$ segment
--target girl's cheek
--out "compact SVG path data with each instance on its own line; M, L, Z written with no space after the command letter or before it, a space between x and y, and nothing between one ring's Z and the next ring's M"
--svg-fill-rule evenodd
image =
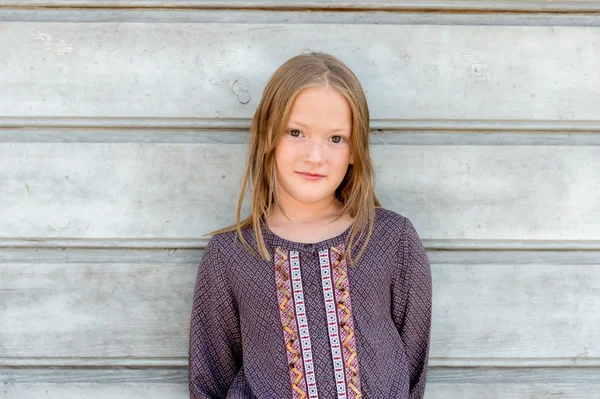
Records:
M288 138L286 141L281 143L281 154L282 152L284 158L287 158L292 154L296 153L298 150L298 143L293 141ZM288 159L284 159L285 162Z

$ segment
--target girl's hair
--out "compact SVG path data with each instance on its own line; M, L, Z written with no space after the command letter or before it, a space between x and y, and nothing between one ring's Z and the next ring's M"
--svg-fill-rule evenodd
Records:
M346 256L349 265L353 265L363 253L372 232L376 207L381 207L374 190L374 172L369 151L369 113L367 101L359 80L349 68L339 59L329 54L318 52L307 52L291 58L276 70L266 85L260 102L254 115L250 130L251 138L249 155L242 181L237 210L236 224L207 234L212 235L235 231L249 252L255 253L242 234L242 229L252 226L260 255L266 260L271 260L271 256L266 247L261 229L261 223L265 223L272 209L273 204L279 204L276 179L274 150L279 138L284 132L293 103L299 93L305 88L329 86L345 97L352 111L352 131L350 139L350 148L354 163L349 165L346 175L335 193L336 198L343 204L343 208L336 220L347 212L355 218L346 247ZM250 216L240 222L243 199L249 185L252 201L252 211ZM355 259L352 258L352 249L355 243L363 239L364 244Z

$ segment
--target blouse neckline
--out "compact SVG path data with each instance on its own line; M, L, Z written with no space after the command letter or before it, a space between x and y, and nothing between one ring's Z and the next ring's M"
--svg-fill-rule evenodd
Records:
M288 249L306 251L311 251L317 248L319 249L328 248L339 245L345 242L354 224L352 224L342 233L336 236L316 242L309 243L294 241L283 238L272 232L263 218L261 222L261 229L265 242L277 247L277 246Z

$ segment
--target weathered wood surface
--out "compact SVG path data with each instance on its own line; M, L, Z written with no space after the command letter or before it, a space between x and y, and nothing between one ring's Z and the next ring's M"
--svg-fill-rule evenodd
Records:
M43 239L199 239L210 230L233 222L246 148L246 144L132 143L0 143L0 172L3 182L0 188L0 218L3 222L0 238ZM600 191L598 175L600 168L600 146L583 146L389 145L373 146L377 177L377 191L384 205L410 217L424 239L511 240L600 240Z
M0 360L4 366L66 365L101 366L182 366L186 364L189 319L195 275L200 256L198 251L113 250L5 249L2 256L0 286L3 301L0 307ZM433 251L428 253L432 264L434 294L431 366L575 366L600 367L600 344L597 338L600 327L600 289L598 252L439 252Z
M0 397L7 399L147 399L153 398L159 399L189 399L187 383L187 370L181 368L173 369L39 369L3 369L0 375Z
M264 85L276 66L305 49L329 51L343 58L363 82L372 108L372 118L380 120L425 119L570 121L597 120L600 113L600 78L596 66L600 60L600 29L589 27L399 25L296 24L76 23L48 23L2 22L0 26L0 59L8 60L0 71L0 117L88 117L249 118L258 103ZM279 43L294 43L280 47Z
M200 127L186 126L186 128L148 128L149 124L170 123L166 120L137 121L136 126L122 127L97 125L90 127L72 129L68 126L36 128L34 127L14 129L0 127L0 144L13 143L84 143L107 144L125 143L148 144L152 143L183 144L248 144L250 120L247 124L240 122L239 129L211 129L204 126ZM490 145L497 146L529 146L533 145L573 147L580 146L600 146L600 123L597 131L572 131L565 127L561 129L555 126L555 131L536 131L527 126L515 127L497 126L497 130L485 131L477 124L465 124L461 126L448 123L453 129L462 127L462 131L445 131L438 124L437 129L426 129L417 121L412 121L416 126L407 126L391 130L373 126L370 135L371 146L401 145L456 146ZM86 120L87 123L110 123L110 121ZM60 125L66 119L52 120ZM192 125L197 121L187 121ZM75 119L68 121L75 123Z
M150 7L97 8L75 7L0 7L0 21L13 22L37 22L118 23L240 23L245 24L249 21L255 24L327 24L332 25L343 24L410 25L529 26L544 26L548 28L556 26L577 26L600 27L600 23L594 13L579 12L575 13L529 12L474 12L468 13L443 10L436 11L426 10L411 10L407 12L380 12L367 9L361 10L336 9L300 10L292 12L284 9L273 9L266 12L260 9L176 8L165 9Z
M0 377L1 391L6 399L78 399L82 398L103 399L134 399L165 398L180 399L189 398L187 390L187 371L183 369L166 370L162 369L155 370L101 369L97 370L65 369L48 370L28 369L7 369ZM504 399L529 398L596 399L600 398L600 369L580 369L576 370L562 369L529 369L517 370L495 369L472 369L452 370L431 368L428 375L426 399Z
M434 369L429 373L425 399L521 399L527 398L534 399L563 398L567 399L584 398L596 399L600 398L600 369L563 369L557 368L555 369Z
M537 0L532 1L518 0L499 1L495 0L441 0L424 2L420 0L372 0L368 1L358 0L319 0L294 0L290 1L274 0L137 0L55 0L46 1L25 0L0 0L0 6L25 7L108 7L114 8L123 7L158 7L181 8L263 8L286 9L346 9L350 11L356 9L383 10L453 10L466 11L470 10L485 11L524 11L528 12L553 11L598 11L600 7L598 0L582 0L560 1Z
M57 358L80 357L152 357L158 362L163 358L188 356L186 351L194 281L199 255L192 259L189 251L166 250L149 252L129 250L118 253L109 250L91 251L42 250L42 260L29 251L30 256L4 249L9 254L1 266L0 290L3 294L0 310L0 357L50 357Z
M388 129L373 136L378 193L385 206L411 217L429 248L485 248L481 251L429 251L434 279L434 316L427 398L600 398L600 279L599 252L551 251L563 248L600 248L600 145L600 75L596 72L600 57L599 1L381 1L175 0L56 0L48 2L0 0L0 22L0 38L0 181L0 396L10 398L187 398L186 361L190 306L200 250L136 249L132 247L203 246L202 233L232 222L246 147L245 129L268 77L277 65L306 48L332 52L346 61L363 81L371 106L374 129ZM448 13L456 10L517 11L526 13ZM545 251L488 251L522 246ZM283 12L283 7L323 10L319 12ZM411 10L406 13L369 13L375 9ZM251 12L243 7L269 7L275 12ZM549 11L582 11L590 14L545 14ZM13 246L58 246L59 248L9 248Z

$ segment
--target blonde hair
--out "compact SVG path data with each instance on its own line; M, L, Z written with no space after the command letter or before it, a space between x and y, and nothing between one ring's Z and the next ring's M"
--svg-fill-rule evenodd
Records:
M363 253L372 233L376 207L381 207L374 191L374 172L369 151L369 113L367 101L359 80L349 68L339 59L329 54L318 52L310 52L298 55L290 59L278 68L271 77L265 88L260 102L254 115L250 130L250 149L242 181L237 210L236 224L207 234L212 235L235 231L243 244L250 252L255 253L242 234L242 229L252 226L260 255L265 260L271 260L261 229L261 223L266 221L272 209L272 204L279 204L276 179L274 150L279 138L284 132L293 103L300 91L310 87L328 86L336 90L345 97L352 111L352 132L350 136L350 148L353 159L342 182L335 192L336 197L344 206L338 218L347 213L355 218L346 247L346 256L349 265L353 265ZM252 207L251 215L242 221L240 219L243 201L246 190L250 185L251 189ZM355 259L352 258L352 248L359 240L364 240L364 244Z

